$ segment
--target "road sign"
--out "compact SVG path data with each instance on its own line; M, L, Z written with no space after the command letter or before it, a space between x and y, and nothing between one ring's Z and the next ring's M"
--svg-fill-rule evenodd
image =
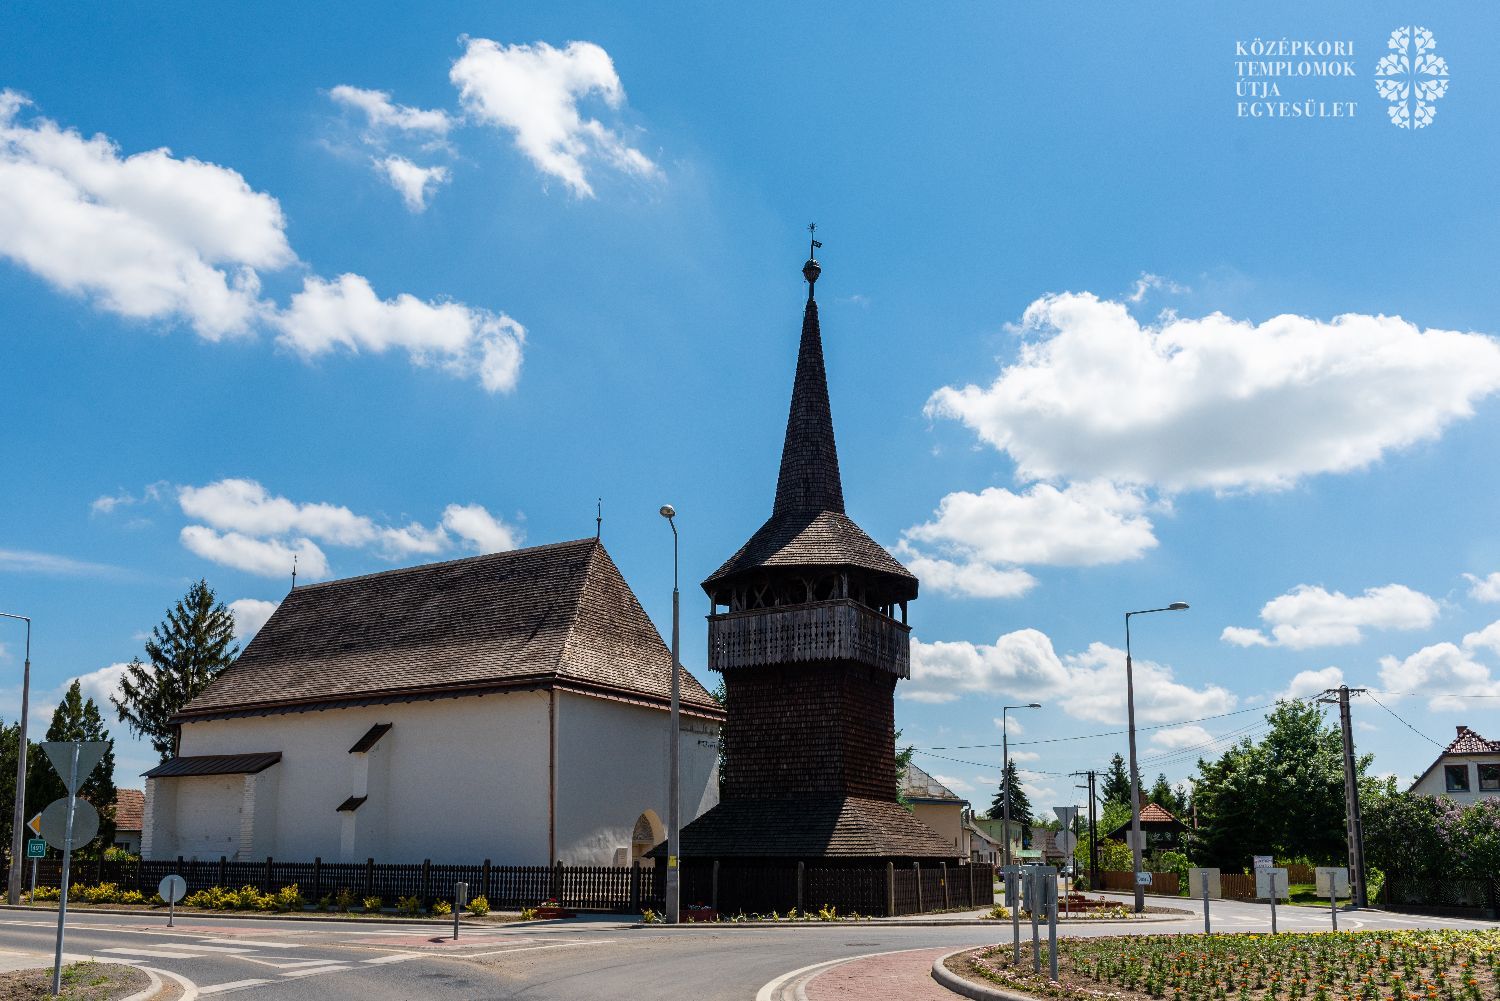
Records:
M1078 841L1077 836L1070 830L1065 829L1056 833L1054 840L1057 849L1066 856L1071 856L1073 853Z
M1149 872L1144 871L1135 873L1136 880L1136 884L1140 886L1150 886L1153 882L1153 874Z
M1078 807L1074 806L1060 806L1052 808L1063 828L1071 828L1072 824L1078 813Z
M40 744L70 793L75 794L101 760L110 745L107 741L51 741ZM77 751L76 778L73 769L73 756L75 747Z
M1268 869L1274 867L1274 860L1273 856L1257 855L1253 857L1253 870Z
M1316 887L1316 894L1320 897L1335 898L1347 895L1349 891L1349 872L1347 868L1339 867L1319 867L1315 869Z
M47 844L44 839L37 838L27 840L26 853L26 857L30 859L42 859L46 857Z
M27 826L36 836L41 837L41 822L42 814L38 813L28 822Z
M1256 889L1257 899L1270 899L1274 897L1282 899L1289 899L1289 886L1287 869L1283 867L1264 867L1255 869Z
M48 844L61 851L68 847L65 843L66 838L69 797L65 797L50 804L41 815L41 834ZM85 800L75 799L73 826L72 848L77 849L89 843L97 835L99 828L99 816L97 810Z
M173 904L182 900L185 895L187 886L184 878L179 875L172 874L163 878L160 882L158 892L163 901Z

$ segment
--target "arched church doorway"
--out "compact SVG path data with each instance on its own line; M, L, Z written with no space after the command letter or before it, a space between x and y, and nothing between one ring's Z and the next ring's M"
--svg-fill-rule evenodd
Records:
M638 817L632 832L631 861L641 861L647 852L666 839L665 827L656 813L648 809Z

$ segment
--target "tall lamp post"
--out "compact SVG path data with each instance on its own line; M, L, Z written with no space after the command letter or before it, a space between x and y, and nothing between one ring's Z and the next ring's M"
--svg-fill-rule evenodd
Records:
M16 790L14 804L10 866L8 878L8 901L12 906L19 904L22 882L22 837L25 819L25 780L27 768L27 739L29 694L31 619L26 616L0 612L0 617L22 621L26 623L26 633L22 696L19 723L18 756Z
M1129 612L1125 613L1128 732L1129 764L1131 791L1131 832L1135 905L1135 913L1141 913L1144 909L1144 888L1139 879L1139 875L1143 870L1143 846L1140 818L1141 785L1137 764L1136 733L1133 688L1133 669L1130 645L1130 616L1159 612L1187 610L1190 606L1185 602L1177 601L1165 607Z
M1040 709L1042 705L1035 703L1018 706L1003 706L1002 711L1002 771L1003 831L1004 865L1013 865L1010 835L1010 802L1011 798L1010 781L1010 760L1008 754L1008 711L1015 709Z
M673 534L673 552L674 584L672 598L672 627L671 648L672 670L670 685L669 757L668 852L665 892L665 923L677 924L680 916L680 843L679 787L680 781L679 748L680 740L679 721L680 686L679 627L678 535L675 525L675 507L666 503L658 512L667 519Z

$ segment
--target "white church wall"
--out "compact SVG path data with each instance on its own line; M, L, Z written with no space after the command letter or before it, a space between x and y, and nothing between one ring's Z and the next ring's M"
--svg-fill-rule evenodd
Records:
M256 858L351 860L476 862L488 857L496 864L541 864L546 861L548 824L548 728L546 692L514 692L420 702L189 723L182 726L181 756L280 751L283 759L258 777L248 798L243 776L153 780L152 789L173 784L175 830L154 818L151 858L238 856L242 844ZM348 751L375 723L393 723L365 762ZM335 809L355 791L357 782L371 798L353 814L354 834L346 839L346 816ZM231 816L234 839L224 850L218 833ZM252 808L251 830L242 830L241 811Z
M558 739L557 849L560 860L569 865L612 865L630 857L631 837L636 820L649 809L665 823L667 816L669 713L618 701L560 692L557 715ZM682 824L686 824L718 803L717 758L717 725L683 715L680 739Z

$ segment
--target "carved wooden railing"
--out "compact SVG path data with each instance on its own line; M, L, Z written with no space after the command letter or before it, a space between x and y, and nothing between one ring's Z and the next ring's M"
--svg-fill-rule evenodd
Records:
M909 627L852 600L840 599L801 605L725 613L709 617L709 663L713 669L723 671L768 664L834 660L856 661L892 672L903 679L909 677Z

